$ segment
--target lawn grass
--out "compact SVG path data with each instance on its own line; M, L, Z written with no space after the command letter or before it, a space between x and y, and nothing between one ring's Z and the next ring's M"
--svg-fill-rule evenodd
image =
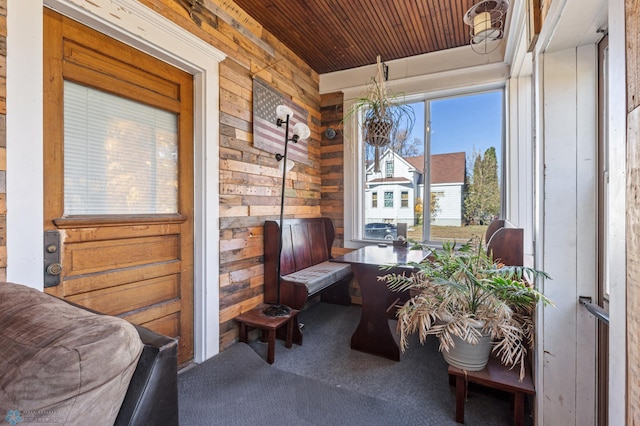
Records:
M484 237L488 225L468 225L459 227L453 226L431 226L431 240L436 241L451 241L466 242L474 236L479 236ZM408 228L408 239L415 241L421 241L422 237L421 228L418 226Z

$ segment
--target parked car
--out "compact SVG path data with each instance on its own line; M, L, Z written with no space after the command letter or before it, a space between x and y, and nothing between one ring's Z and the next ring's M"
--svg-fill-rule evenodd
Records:
M365 225L365 238L378 239L395 240L397 237L397 226L393 224L385 223L370 223Z

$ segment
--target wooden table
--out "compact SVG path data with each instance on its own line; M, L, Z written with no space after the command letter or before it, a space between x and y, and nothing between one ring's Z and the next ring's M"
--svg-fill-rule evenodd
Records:
M331 259L331 261L351 264L354 275L359 284L362 298L362 308L360 322L351 339L351 348L357 350L391 359L396 361L400 361L400 350L395 338L389 326L387 312L390 305L399 295L388 289L386 282L378 281L378 277L391 273L411 273L413 268L405 264L412 262L420 262L428 256L429 252L421 250L411 250L406 247L395 247L391 244L384 247L377 245L366 246L336 258ZM390 270L380 270L381 265L397 265Z
M265 331L267 335L268 348L267 359L268 364L274 364L275 352L276 330L286 324L287 327L285 347L291 348L292 344L292 336L294 320L299 311L294 309L286 316L268 316L263 313L264 309L270 305L262 304L233 318L240 323L240 332L239 341L247 343L248 328L256 328L262 330L262 340L265 341Z
M492 354L487 365L483 370L474 372L462 370L451 366L448 367L448 372L450 376L455 376L456 402L456 422L460 423L464 423L464 408L466 388L466 382L474 383L491 388L511 393L514 395L514 426L522 426L524 422L524 398L526 394L531 395L535 395L535 390L530 371L528 368L522 382L519 381L520 367L516 366L512 370L500 363L500 361Z

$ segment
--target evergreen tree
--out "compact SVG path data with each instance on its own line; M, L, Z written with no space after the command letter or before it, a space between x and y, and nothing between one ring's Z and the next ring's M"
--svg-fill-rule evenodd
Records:
M489 223L492 217L497 216L500 211L500 190L498 176L498 163L495 147L490 147L485 151L484 156L477 152L473 152L473 172L470 174L466 197L464 202L465 212L465 218L468 223Z

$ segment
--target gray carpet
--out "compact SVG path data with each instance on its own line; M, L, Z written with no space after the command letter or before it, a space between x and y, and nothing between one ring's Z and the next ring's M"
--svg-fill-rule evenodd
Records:
M265 363L267 345L256 340L249 345L238 343L210 360L179 374L180 425L419 425L455 425L455 397L453 388L449 388L446 364L437 350L437 341L433 338L423 346L414 340L399 363L353 350L349 347L350 337L358 323L360 308L317 303L300 313L300 319L304 324L304 344L287 349L282 341L277 341L274 365ZM512 425L513 421L510 400L503 395L483 389L470 388L465 406L465 425Z

